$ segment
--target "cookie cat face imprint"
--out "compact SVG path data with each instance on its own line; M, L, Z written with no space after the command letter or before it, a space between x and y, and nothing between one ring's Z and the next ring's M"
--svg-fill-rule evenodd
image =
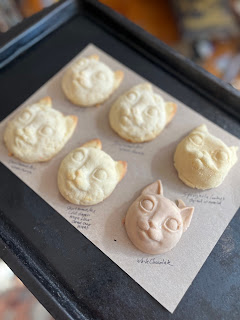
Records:
M77 116L65 116L58 111L52 108L52 102L50 98L46 97L38 102L25 108L18 113L16 117L8 123L7 127L4 134L4 140L9 151L9 152L22 161L31 163L34 162L47 161L53 157L58 152L62 149L73 133L77 123Z
M173 202L163 196L163 189L160 180L158 180L145 188L140 196L133 203L128 210L125 221L125 225L128 236L134 245L143 252L150 254L160 254L171 250L179 241L182 236L183 232L185 232L189 226L191 221L194 209L193 207L186 207L182 200L178 200L178 206Z
M93 55L87 58L80 58L69 67L64 74L62 81L62 87L65 94L68 99L76 105L85 106L85 107L95 105L101 103L107 99L120 84L123 78L123 71L118 71L114 72L105 64L99 61L99 57L97 55Z
M113 130L117 132L120 136L128 141L135 142L142 142L154 139L172 119L176 112L176 104L170 102L166 103L161 96L154 93L151 84L147 83L143 83L132 88L116 100L111 109L109 115L110 124Z
M102 148L101 141L97 139L85 143L82 147L76 149L71 152L63 159L58 172L58 185L60 192L66 200L74 204L87 205L92 205L101 202L111 194L120 180L124 177L127 169L127 163L124 161L115 161L107 154L101 150Z
M214 188L221 184L231 168L237 162L237 147L228 147L218 138L210 134L206 126L207 125L201 125L195 129L178 144L174 157L174 165L178 172L179 178L187 185L193 188L204 189Z

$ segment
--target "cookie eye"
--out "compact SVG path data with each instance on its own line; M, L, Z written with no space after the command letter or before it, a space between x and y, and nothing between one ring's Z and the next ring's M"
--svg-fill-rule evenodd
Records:
M81 162L84 158L84 154L83 151L79 150L79 151L74 152L72 156L72 159L77 162Z
M171 231L177 231L179 228L179 224L177 220L173 218L170 218L166 220L164 224L165 228Z
M156 117L158 113L158 109L156 107L152 106L151 106L149 107L148 107L146 111L147 115L149 115L151 117Z
M219 150L215 152L214 156L215 160L216 160L220 162L227 162L229 159L228 153L222 150Z
M137 99L137 94L134 92L129 92L127 95L128 100L132 102L135 102Z
M19 120L24 122L28 121L31 117L31 113L29 111L25 111L20 115Z
M50 126L45 126L41 128L40 133L45 136L52 136L54 131Z
M191 142L198 146L202 145L203 143L203 139L199 134L195 134L189 137L189 138Z
M147 211L152 211L152 210L154 206L154 204L152 200L148 199L145 199L140 202L140 206Z
M106 80L106 74L103 72L101 71L97 73L96 76L98 79L103 81Z
M107 172L103 169L97 169L94 173L93 175L96 179L101 181L106 179L107 177Z

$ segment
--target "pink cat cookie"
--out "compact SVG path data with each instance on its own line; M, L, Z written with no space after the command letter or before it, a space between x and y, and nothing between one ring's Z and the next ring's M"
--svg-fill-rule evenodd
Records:
M186 207L182 200L178 200L178 206L173 202L163 196L163 188L160 180L158 180L145 188L140 196L133 203L128 210L125 220L125 225L128 236L134 245L143 252L150 254L160 254L169 251L177 245L184 231L185 232L190 224L194 209L193 207Z

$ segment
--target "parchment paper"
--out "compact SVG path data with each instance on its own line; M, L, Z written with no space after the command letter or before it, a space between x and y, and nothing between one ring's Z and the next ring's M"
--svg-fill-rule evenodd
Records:
M125 74L123 82L119 88L106 103L99 107L83 108L73 105L65 98L60 85L64 68L36 92L22 105L4 120L0 126L0 134L2 138L7 121L14 116L19 109L48 95L53 99L53 107L67 114L76 114L79 119L77 128L73 136L60 153L49 162L33 164L25 164L9 156L1 138L0 145L0 161L22 180L42 198L81 232L168 310L173 312L237 210L240 203L240 193L238 173L240 172L240 161L233 167L222 185L215 189L204 191L195 190L184 185L178 178L177 173L173 165L173 156L178 142L193 129L205 122L210 132L220 138L229 146L234 145L239 147L239 140L181 103L157 87L153 87L155 91L163 96L168 101L175 101L178 106L177 114L173 120L157 138L151 142L140 144L128 143L113 132L109 125L108 118L109 109L116 98L134 85L146 81L138 75L115 60L93 45L89 45L75 58L92 54L98 54L101 60L110 66L114 70L123 70ZM190 227L173 250L165 254L154 256L141 253L132 245L127 236L122 221L132 201L136 199L144 187L158 179L162 180L165 196L172 200L182 199L186 204L195 207L195 211ZM94 138L102 139L103 150L112 156L114 160L124 160L128 162L128 170L126 175L116 188L110 197L103 202L94 206L86 207L73 205L67 202L60 194L57 187L57 173L61 160L73 149Z

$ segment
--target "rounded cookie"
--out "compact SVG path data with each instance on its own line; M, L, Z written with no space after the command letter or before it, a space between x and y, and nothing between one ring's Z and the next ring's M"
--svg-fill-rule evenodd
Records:
M217 187L221 184L231 168L237 162L237 147L227 147L223 141L216 137L210 134L205 124L195 128L195 129L179 143L176 149L174 157L174 165L178 172L178 176L184 183L190 187L204 190Z
M185 232L189 226L191 221L194 209L193 207L186 207L182 200L178 200L178 206L173 202L163 196L163 188L160 180L157 181L148 186L143 190L141 195L135 200L129 208L125 220L125 227L129 238L136 247L143 252L150 254L159 254L167 252L176 246L182 236L183 232Z
M151 84L147 83L143 83L132 88L117 99L112 106L109 115L109 119L112 129L121 137L128 141L137 143L151 140L158 136L164 128L172 119L176 112L177 107L175 103L171 102L165 102L161 96L154 93Z
M8 123L4 133L4 140L9 153L24 162L30 163L48 161L63 148L72 135L76 127L78 118L75 116L65 116L60 112L52 108L52 102L50 97L45 97L39 101L23 109Z
M83 205L93 205L102 201L112 193L116 186L126 173L127 167L127 163L124 161L115 161L107 154L102 149L102 145L100 139L96 139L88 142L82 146L75 149L66 156L61 163L58 173L58 186L60 192L65 199L74 204Z
M118 71L114 72L104 63L99 61L99 57L97 55L93 55L88 57L78 59L78 60L70 65L65 72L62 79L62 88L65 95L71 102L77 105L85 107L97 105L103 102L108 99L111 94L116 90L122 81L124 75L122 71Z

